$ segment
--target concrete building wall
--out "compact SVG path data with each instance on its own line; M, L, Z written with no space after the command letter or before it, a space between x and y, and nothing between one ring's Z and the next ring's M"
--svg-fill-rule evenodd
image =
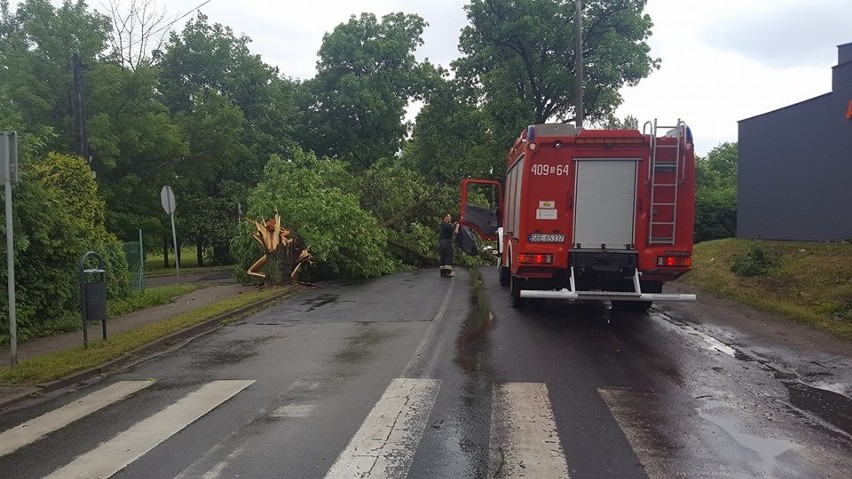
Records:
M852 43L839 46L839 64L833 68L833 89L831 93L739 122L738 237L783 240L837 240L852 239L852 120L845 117L852 97Z

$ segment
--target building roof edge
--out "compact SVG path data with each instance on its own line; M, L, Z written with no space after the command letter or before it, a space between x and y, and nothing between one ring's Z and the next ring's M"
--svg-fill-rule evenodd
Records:
M784 110L796 107L828 96L832 96L833 92L829 92L824 94L808 99L801 101L782 107L766 112L755 115L739 120L738 119L738 123L745 121L751 120L760 117L778 112Z

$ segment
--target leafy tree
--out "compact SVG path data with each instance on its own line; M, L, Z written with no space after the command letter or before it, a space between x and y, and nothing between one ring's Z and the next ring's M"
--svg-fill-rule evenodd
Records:
M176 165L176 184L181 196L181 236L191 238L197 244L197 263L204 265L204 250L209 247L215 262L227 262L229 244L237 214L237 203L244 202L249 187L234 180L242 177L240 170L246 157L251 156L248 147L242 143L245 121L242 111L228 99L212 91L207 91L193 99L195 104L192 112L180 113L178 119L192 147L191 152Z
M613 114L609 114L602 124L603 128L608 129L628 129L639 130L639 122L637 118L631 115L627 115L624 119L620 119Z
M303 141L305 146L321 155L347 160L358 172L367 169L376 159L396 155L407 132L403 119L409 99L417 96L430 69L428 65L418 63L414 56L415 49L423 43L421 35L427 23L419 16L396 13L387 14L379 21L373 14L365 13L358 18L354 16L325 36L319 52L318 73L307 85L315 97L308 116L308 135Z
M503 142L494 140L488 126L487 115L477 106L475 95L462 82L448 78L445 71L442 77L436 79L425 96L426 103L418 114L411 139L406 145L402 156L407 164L421 173L432 182L457 184L465 177L485 177L503 174L505 165L498 162L505 157L505 151L498 146Z
M65 0L58 9L47 0L26 0L20 4L14 14L9 9L8 0L0 0L0 64L5 65L0 70L0 84L6 85L8 94L18 105L26 125L44 125L52 127L59 136L55 147L69 152L74 144L73 111L71 102L72 80L69 70L73 53L78 53L84 64L93 67L105 49L109 27L109 19L97 13L89 12L84 1Z
M361 208L358 195L350 193L339 185L355 183L342 162L328 159L319 159L313 154L295 148L287 160L277 157L270 159L265 169L263 181L250 193L247 218L258 220L271 218L277 213L281 215L283 225L290 230L309 247L316 260L313 274L320 277L349 278L366 278L379 276L393 271L397 265L387 251L387 234L373 215ZM233 243L234 256L240 261L238 272L242 272L263 253L250 236L252 227L246 224Z
M737 172L738 152L736 143L725 142L719 145L709 152L706 158L697 158L696 165L696 199L695 242L731 237L736 236L737 199Z
M227 99L241 111L246 123L241 142L250 149L251 156L245 157L241 170L243 177L253 182L260 178L264 164L269 155L279 152L292 144L294 132L298 129L301 115L297 107L300 88L299 83L278 77L278 70L264 63L259 56L251 53L248 47L251 40L246 36L235 36L230 28L217 23L210 25L207 17L200 13L179 34L173 32L164 47L154 52L154 59L162 69L159 88L166 104L175 113L192 114L197 103L195 99L201 94L217 94Z
M227 262L228 244L233 228L238 203L246 204L247 191L261 179L265 159L293 144L292 138L300 120L296 105L300 92L300 84L279 77L277 70L263 63L259 56L251 54L248 48L250 40L247 36L236 37L230 29L220 24L210 25L206 16L200 13L179 33L172 33L164 48L155 52L155 59L162 70L158 90L175 117L189 143L189 152L175 164L176 184L181 192L181 235L196 241L198 264L204 264L204 251L211 251L215 262Z
M106 221L109 229L125 239L136 238L138 229L143 229L146 238L158 239L167 232L165 217L160 205L160 190L163 185L172 185L182 160L189 155L189 143L178 122L172 119L165 105L159 101L156 92L159 69L141 64L134 71L113 63L103 63L89 73L89 110L93 113L89 125L89 145L94 158L92 163L108 206Z
M496 136L505 148L526 125L551 121L564 122L575 119L575 92L574 2L566 0L473 0L465 7L470 23L463 31L460 40L460 48L464 56L452 63L458 75L480 89L480 100L493 123ZM583 21L583 54L586 76L584 80L584 116L591 121L603 119L621 103L620 87L634 85L649 75L659 62L649 56L650 49L646 42L651 33L652 22L649 16L643 13L646 0L599 0L584 2Z

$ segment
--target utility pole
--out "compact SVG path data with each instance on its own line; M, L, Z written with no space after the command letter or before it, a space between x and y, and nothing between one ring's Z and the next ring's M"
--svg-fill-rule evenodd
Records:
M17 148L17 137L15 132L1 132L0 137L0 174L4 186L5 202L5 222L8 300L8 311L10 340L11 366L16 366L18 362L17 351L17 337L14 258L12 186L18 179Z
M578 128L582 126L584 121L583 104L583 55L582 51L583 45L582 12L582 0L575 0L575 82L576 90L575 123Z
M85 68L78 53L74 53L72 59L73 94L72 103L74 115L75 143L78 155L88 161L89 157L86 126L85 101L83 89L83 69Z

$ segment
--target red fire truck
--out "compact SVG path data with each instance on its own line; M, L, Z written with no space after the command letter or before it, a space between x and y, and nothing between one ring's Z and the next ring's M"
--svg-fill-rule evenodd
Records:
M460 221L484 239L497 241L499 257L499 283L509 287L515 307L522 307L528 298L559 298L571 300L611 300L614 307L642 311L647 310L653 301L695 301L695 294L662 294L663 283L677 278L690 270L693 247L694 206L694 152L690 129L680 120L673 126L659 126L656 121L645 123L643 130L582 130L568 124L542 124L528 126L516 140L507 157L505 182L469 178L463 182Z

